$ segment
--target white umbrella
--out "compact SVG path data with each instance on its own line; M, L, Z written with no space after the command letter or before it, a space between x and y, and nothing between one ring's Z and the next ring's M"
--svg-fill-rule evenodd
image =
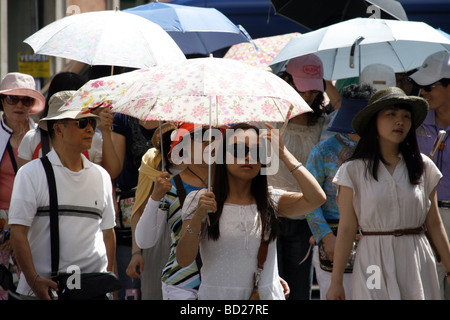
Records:
M271 65L287 61L295 57L313 53L317 55L322 60L324 67L324 79L333 80L359 76L361 70L368 65L378 63L390 66L396 72L405 72L421 66L426 57L436 52L450 49L450 40L428 24L421 22L403 21L363 18L356 18L300 35L292 39L274 59Z
M176 61L185 60L184 54L171 37L158 25L144 18L128 13L110 10L106 11L91 12L73 15L56 21L48 25L27 38L24 42L30 45L36 53L60 57L79 61L91 65L106 65L136 68L145 68Z

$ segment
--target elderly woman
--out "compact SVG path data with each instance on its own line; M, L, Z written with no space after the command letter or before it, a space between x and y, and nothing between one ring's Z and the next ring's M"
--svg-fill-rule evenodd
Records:
M1 117L0 140L0 153L2 156L0 164L0 237L4 235L3 229L7 229L8 212L11 194L14 180L17 169L17 160L18 148L26 132L36 127L36 125L29 115L35 113L41 112L45 105L45 98L41 93L35 90L35 82L32 76L19 73L10 73L5 76L0 85L0 111L4 111ZM9 244L0 238L0 243L4 243L0 246L0 264L9 264ZM5 292L0 291L0 299L5 298Z

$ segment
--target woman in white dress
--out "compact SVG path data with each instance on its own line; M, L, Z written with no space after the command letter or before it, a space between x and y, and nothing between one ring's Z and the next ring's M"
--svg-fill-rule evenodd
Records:
M187 196L182 210L183 222L181 237L177 249L177 259L180 266L187 266L195 260L200 247L200 254L203 264L201 268L201 283L197 299L230 300L248 300L253 290L253 280L257 267L257 257L262 235L269 241L267 257L262 271L258 289L260 298L264 300L281 299L285 298L278 274L276 251L277 216L291 216L305 214L321 205L326 199L325 194L315 179L295 158L280 141L276 130L268 130L260 135L271 141L279 144L279 158L289 169L304 192L287 192L268 187L266 175L261 174L261 160L255 160L258 152L258 128L246 124L239 124L230 128L236 130L232 135L227 134L222 147L225 164L216 163L213 191L208 193L206 189L192 192ZM236 157L244 154L246 156L236 161ZM207 222L209 213L210 225Z
M338 203L340 214L339 230L336 242L331 285L327 293L327 299L346 299L342 283L342 276L356 231L359 228L363 236L359 243L353 270L353 299L409 300L416 299L440 299L439 285L435 265L435 258L430 243L433 242L446 270L450 272L450 246L438 212L435 188L442 175L430 159L419 152L415 132L426 116L429 105L423 98L408 96L399 88L386 88L375 93L371 98L367 107L358 113L353 121L353 127L361 137L353 156L340 167L333 181L338 187ZM426 230L430 241L425 235Z

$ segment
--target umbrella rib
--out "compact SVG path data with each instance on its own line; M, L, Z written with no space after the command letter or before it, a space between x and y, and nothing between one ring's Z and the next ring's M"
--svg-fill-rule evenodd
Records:
M409 70L406 70L404 65L402 61L395 50L394 47L393 47L391 42L388 42L388 43L395 55L402 66L402 67L405 72Z

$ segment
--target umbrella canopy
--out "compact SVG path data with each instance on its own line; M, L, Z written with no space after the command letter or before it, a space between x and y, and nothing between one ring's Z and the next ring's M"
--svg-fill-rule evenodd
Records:
M119 11L100 11L85 13L69 16L51 23L28 38L24 42L30 45L36 53L66 58L79 61L91 65L106 65L136 68L144 68L176 61L185 60L184 54L170 36L158 25L138 16Z
M74 104L89 108L95 107L101 102L109 100L112 104L112 111L129 115L144 120L158 120L207 124L217 126L241 122L285 121L291 106L293 106L289 118L302 113L312 111L309 106L293 88L282 79L268 71L262 70L234 60L208 57L204 58L190 59L168 65L134 71L118 76L112 76L90 81L80 88L67 106Z
M167 3L159 3L157 1L123 11L140 16L153 22L161 26L174 40L185 54L201 54L208 55L215 51L232 45L238 43L250 41L250 36L249 36L232 22L223 14L215 8L205 8Z
M347 20L359 17L370 17L382 19L408 20L405 11L402 6L398 1L390 0L318 0L314 1L284 0L270 0L273 6L277 15L285 17L295 22L300 24L310 30L314 30Z
M361 18L356 18L298 36L292 39L283 49L271 64L283 62L298 56L314 53L322 60L324 68L324 78L328 80L334 80L359 76L361 70L368 65L377 63L388 65L396 72L405 72L421 66L426 57L436 52L450 49L450 40L435 29L423 22L400 21L379 19Z
M252 43L249 42L236 44L231 47L224 56L224 58L241 61L256 67L267 68L271 62L286 44L294 37L300 34L296 32L287 34L269 37L254 39Z

